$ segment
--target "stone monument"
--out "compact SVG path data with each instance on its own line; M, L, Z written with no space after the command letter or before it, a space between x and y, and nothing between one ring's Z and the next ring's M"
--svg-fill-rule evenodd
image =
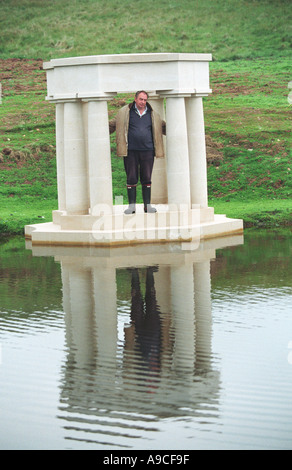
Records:
M206 151L204 123L203 98L211 92L209 85L209 68L210 54L180 53L156 53L152 54L130 54L104 55L56 59L43 64L47 74L47 99L56 106L56 133L58 210L53 210L53 222L25 226L25 236L34 244L111 246L125 244L183 241L185 242L243 232L243 220L227 218L223 215L215 215L213 208L208 207ZM135 93L139 88L149 92L151 106L166 120L167 130L165 140L166 158L155 160L152 185L152 203L157 209L157 213L145 214L141 205L133 215L124 215L124 204L114 204L113 197L110 140L107 102L115 97L117 93Z

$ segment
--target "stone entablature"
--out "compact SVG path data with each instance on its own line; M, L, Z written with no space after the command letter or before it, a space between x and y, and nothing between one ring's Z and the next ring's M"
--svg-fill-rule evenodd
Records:
M66 99L105 98L111 98L113 94L132 92L142 89L159 94L173 94L186 95L201 94L206 95L210 93L209 82L209 63L212 59L211 54L173 53L157 53L153 54L130 54L104 55L58 59L54 59L49 62L44 63L44 68L47 72L47 78L48 90L47 99L52 100Z

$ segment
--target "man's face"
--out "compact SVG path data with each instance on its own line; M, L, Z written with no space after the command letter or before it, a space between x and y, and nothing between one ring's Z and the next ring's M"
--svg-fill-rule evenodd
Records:
M147 96L146 94L142 92L136 97L135 98L135 102L137 107L139 111L143 111L145 109L147 100Z

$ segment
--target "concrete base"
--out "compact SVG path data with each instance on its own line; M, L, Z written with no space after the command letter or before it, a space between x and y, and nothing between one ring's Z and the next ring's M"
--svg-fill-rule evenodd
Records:
M25 226L25 237L36 245L89 245L100 246L131 245L145 243L190 242L194 240L212 238L243 233L243 221L239 219L231 219L223 215L214 215L214 208L203 208L194 205L191 210L184 206L156 205L157 212L145 214L142 205L136 205L136 213L132 215L125 215L124 210L128 207L123 205L117 205L112 208L102 204L96 208L94 215L69 215L63 211L53 211L53 222Z

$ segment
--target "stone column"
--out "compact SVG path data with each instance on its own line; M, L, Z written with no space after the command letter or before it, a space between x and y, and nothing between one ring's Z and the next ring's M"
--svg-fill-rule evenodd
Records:
M58 202L58 209L64 211L66 210L66 199L65 176L65 170L64 147L64 102L56 102L56 154L57 176Z
M173 322L175 330L175 343L173 359L173 364L175 371L179 374L186 376L192 375L195 367L195 318L194 295L193 265L190 263L178 266L171 266L171 290L172 308Z
M69 357L73 362L75 368L78 368L86 374L86 367L93 362L95 354L94 329L94 317L92 293L92 284L91 271L76 263L62 261L61 267L62 271L63 295L63 303L65 315L67 348L69 352ZM82 381L80 376L80 383Z
M192 204L200 204L202 208L208 207L207 184L207 173L206 150L204 120L202 96L197 96L186 99L186 109L187 121L188 141L190 168L190 179L191 201Z
M190 208L191 199L190 198L190 182L189 165L188 144L187 125L186 121L185 100L183 96L173 96L175 97L166 96L166 109L167 131L166 139L167 165L168 203L171 204L182 204L186 205Z
M66 209L68 215L88 214L89 203L88 198L87 169L86 153L85 146L84 131L82 111L82 101L64 102L64 143L65 179Z
M172 299L171 284L171 266L163 264L159 266L159 270L155 274L155 285L157 304L159 307L159 314L161 321L161 376L166 375L168 378L169 369L173 358L171 341L172 341L171 331L172 325L172 310L171 303Z
M89 188L90 212L93 216L98 209L98 205L101 204L105 207L108 206L110 212L113 204L112 195L112 181L111 158L107 101L104 99L97 99L88 101L88 170Z
M165 158L155 158L152 176L152 181L151 202L154 204L165 204L168 202L167 187L166 155ZM149 95L149 102L152 107L160 116L162 120L165 120L165 116L164 99L158 97L158 95ZM164 148L165 146L165 137L163 137L164 141Z
M211 347L212 339L212 316L211 293L210 259L205 261L194 263L193 270L194 268L194 280L195 302L196 334L196 367L199 369L210 369L212 349Z
M115 373L116 362L118 333L117 308L116 279L116 269L112 266L94 266L92 269L93 282L92 286L94 295L95 315L97 330L96 335L98 356L97 357L97 365L101 367L100 372L101 376L108 381L111 380L114 387L115 377Z

